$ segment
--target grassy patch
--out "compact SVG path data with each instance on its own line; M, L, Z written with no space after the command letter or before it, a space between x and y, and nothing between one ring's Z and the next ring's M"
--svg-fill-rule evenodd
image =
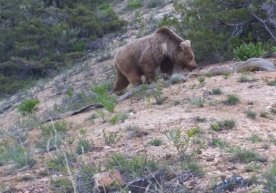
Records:
M202 76L198 77L197 80L200 81L198 82L202 84L205 80L206 79Z
M276 79L270 81L269 82L268 80L267 85L272 86L276 86Z
M243 75L241 75L238 80L238 82L242 83L246 83L258 81L256 79L252 78L248 78L247 76Z
M62 177L63 178L52 179L50 182L50 189L54 192L63 192L65 193L74 192L73 187L71 182L68 178Z
M35 163L35 161L28 150L22 146L20 145L1 145L0 143L0 164L2 161L2 164L7 164L11 163L11 164L15 165L16 168L21 169L23 168L28 169L32 167Z
M162 140L157 138L154 139L149 142L150 145L155 146L161 146L162 144Z
M77 142L76 153L78 154L82 154L86 153L91 150L92 146L90 142L88 140L84 139L79 139L78 144Z
M105 130L103 130L103 134L104 140L106 145L111 145L115 144L120 140L121 136L120 137L119 132L105 132Z
M260 156L256 151L252 150L245 149L238 147L239 148L234 148L232 151L232 156L231 161L236 162L245 163L249 163L255 161L259 162L263 162L266 160Z
M103 83L93 87L92 90L96 95L95 100L95 102L102 105L106 110L110 112L114 112L114 111L116 104L116 99L112 96L108 95L108 88L111 86L107 83Z
M197 116L193 118L194 122L201 123L208 121L206 120L208 119L198 116Z
M41 134L42 136L41 140L39 142L38 146L39 146L46 149L48 151L50 151L56 149L62 144L62 140L65 138L66 134L66 133L69 129L69 124L64 121L57 121L57 122L45 124L45 125L40 126L40 128L42 132Z
M70 152L63 152L59 151L61 152L56 152L54 156L46 161L46 165L49 171L54 171L65 172L66 170L66 158L68 161L69 167L71 167L77 162L77 158L75 154Z
M223 102L224 104L230 106L232 106L238 104L240 101L239 97L235 95L227 95L226 101L225 99Z
M221 149L226 149L230 147L229 143L227 143L227 142L222 140L222 139L217 138L213 138L210 144L212 146L217 147Z
M181 160L181 164L180 164L182 169L185 170L192 172L196 174L203 174L203 169L199 164L195 158L188 156L186 158Z
M260 117L267 118L269 118L269 113L264 111L262 112L260 112Z
M233 129L235 127L236 123L234 120L225 120L221 121L217 121L211 124L210 129L214 130L212 131L217 131L228 130Z
M222 90L219 88L216 88L212 89L213 90L209 93L212 95L221 95L222 94Z
M204 107L205 101L203 98L195 97L193 98L191 98L190 101L191 105L196 107L200 107L198 108L203 107Z
M127 3L127 7L130 9L134 10L140 8L142 5L141 0L128 0Z
M115 125L116 123L123 122L128 118L127 114L123 113L119 113L114 115L113 115L110 121L111 123L111 124Z
M276 192L276 161L274 161L269 169L266 173L265 175L266 183L266 187L269 192Z
M245 112L247 117L251 119L256 119L256 115L258 114L250 110L249 110Z
M23 115L30 114L30 113L34 113L36 109L38 104L39 104L39 100L37 99L27 99L23 100L19 106L17 108L19 112Z
M253 143L258 143L262 142L262 138L258 135L257 134L253 134L248 138L250 142L251 141Z
M144 156L142 155L138 155L130 157L126 157L125 155L119 154L115 154L111 156L108 161L108 168L114 168L119 170L123 173L129 176L138 176L143 175L148 172L149 169L151 172L155 171L158 167L157 163L155 161L148 159Z

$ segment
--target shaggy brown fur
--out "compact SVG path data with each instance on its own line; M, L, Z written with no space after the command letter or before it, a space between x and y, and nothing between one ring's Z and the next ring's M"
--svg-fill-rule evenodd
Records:
M117 73L117 77L113 90L116 91L120 91L127 87L129 83L136 85L140 84L142 81L140 77L144 75L148 83L154 80L155 74L155 68L160 67L161 72L171 74L173 70L174 65L179 65L183 68L191 70L197 67L194 58L194 54L189 40L184 40L175 33L169 29L164 27L157 30L152 34L136 40L122 47L118 52L115 58L115 65Z

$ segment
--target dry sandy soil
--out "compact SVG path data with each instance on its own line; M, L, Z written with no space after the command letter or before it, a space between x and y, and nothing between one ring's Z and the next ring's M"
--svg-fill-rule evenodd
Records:
M168 130L180 128L184 135L190 128L200 128L200 135L193 137L186 153L190 153L200 146L201 151L195 155L199 164L203 169L204 175L200 177L196 183L191 185L196 187L195 192L210 192L210 188L222 178L238 175L248 179L255 175L259 181L263 181L263 175L276 157L276 116L269 111L276 108L276 87L267 85L267 80L272 80L276 77L276 73L266 72L252 72L242 75L256 81L242 83L238 81L242 74L232 74L228 76L222 76L206 77L201 84L198 78L189 78L186 82L163 88L162 95L166 99L161 105L157 105L154 97L152 96L138 98L134 96L122 102L118 103L113 114L106 112L108 120L116 113L123 113L127 115L127 120L113 125L108 121L103 123L101 119L96 117L91 121L91 116L96 114L96 110L94 110L65 118L66 122L70 123L69 137L81 138L80 129L87 129L86 139L94 143L95 149L78 157L78 162L92 163L102 167L108 158L114 153L120 153L130 155L144 154L149 159L153 159L160 163L168 164L173 168L178 156L176 149L164 134ZM48 159L52 153L41 153L34 150L41 137L41 131L37 128L33 128L29 131L27 141L37 161L32 169L22 171L6 165L0 167L0 187L8 186L13 188L14 192L50 192L50 178L56 178L61 174L49 175L45 174L45 165L43 160ZM261 162L241 163L231 161L233 154L222 148L209 145L214 137L228 143L232 147L239 147L253 150L259 153L266 160ZM217 120L226 120L224 119L234 120L236 124L233 129L215 132L210 129L210 124ZM117 132L120 137L113 145L106 145L103 135L103 131L110 132ZM45 111L51 102L51 98L41 92L36 95L42 101L39 107L39 113ZM13 109L1 117L1 125L8 125L14 117L22 117ZM230 93L235 95L241 100L237 105L229 106L222 103ZM246 188L234 190L233 192L253 192L253 190L262 190L264 183L258 183ZM204 99L204 107L198 107L190 101L198 98ZM162 146L153 146L148 143L155 138L162 139ZM138 128L143 134L139 136L133 136L129 126ZM255 119L249 118L245 112L250 110L257 114ZM212 95L211 90L217 88L222 91L222 95ZM75 149L75 143L60 147L66 149ZM268 112L268 117L261 117L260 112ZM196 117L205 118L204 122L195 121ZM247 169L253 167L254 171ZM254 141L257 135L258 140Z

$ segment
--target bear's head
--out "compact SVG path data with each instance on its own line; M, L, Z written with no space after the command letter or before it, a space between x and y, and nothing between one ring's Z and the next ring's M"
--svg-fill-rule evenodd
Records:
M186 40L180 43L180 49L177 54L176 59L176 64L182 67L182 68L186 68L191 71L196 68L197 68L197 65L195 61L194 53L191 46L191 42L190 40Z

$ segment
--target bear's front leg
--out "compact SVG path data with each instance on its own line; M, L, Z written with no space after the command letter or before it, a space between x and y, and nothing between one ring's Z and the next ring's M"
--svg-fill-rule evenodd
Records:
M152 83L155 79L155 71L151 71L149 72L145 72L144 75L146 79L146 83L148 84Z

